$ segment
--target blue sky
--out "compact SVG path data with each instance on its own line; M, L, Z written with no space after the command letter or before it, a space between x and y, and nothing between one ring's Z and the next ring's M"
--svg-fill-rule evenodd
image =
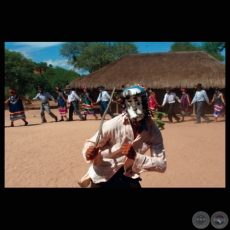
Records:
M60 56L59 52L63 43L66 43L64 42L5 42L5 48L9 49L10 51L14 51L22 53L26 58L29 58L36 63L45 62L49 65L50 64L54 67L58 66L67 69L72 69L72 66L67 65L67 59L61 56ZM171 45L175 42L134 42L134 44L138 47L138 51L141 53L165 52L169 52ZM81 74L88 74L83 71L79 70L74 70L77 72ZM200 45L203 43L201 42L190 42L194 44ZM221 54L225 56L225 51Z

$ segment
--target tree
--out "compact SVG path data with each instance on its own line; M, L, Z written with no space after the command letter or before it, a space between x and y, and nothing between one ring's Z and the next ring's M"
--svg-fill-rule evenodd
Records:
M187 42L176 42L169 48L171 48L170 52L190 51L205 51L212 56L218 60L222 62L225 60L224 56L219 53L225 49L225 43L223 42L203 42L203 44L201 46Z
M223 42L204 42L201 47L202 47L202 49L211 55L218 60L222 62L223 61L225 60L224 56L219 53L225 49L225 43Z
M68 42L63 44L60 50L60 55L67 58L68 60L68 64L71 65L75 66L77 61L78 56L81 55L84 48L89 46L94 43L92 42Z
M5 99L9 97L9 89L13 89L17 91L17 93L23 96L28 96L31 98L35 96L37 92L37 87L41 86L45 88L43 89L48 91L54 95L56 86L63 88L73 80L81 76L72 70L67 70L59 67L55 68L45 62L37 63L34 62L30 59L26 59L21 53L12 51L5 49Z
M31 82L33 81L34 77L33 71L34 69L35 63L30 59L25 58L22 54L18 52L10 51L7 49L5 49L5 78L5 87L7 87L16 90L19 94L24 95L27 90L31 87Z
M61 49L60 52L61 55L68 58L68 63L74 67L74 68L78 68L89 71L91 73L120 58L122 55L127 54L138 53L137 46L130 42L73 42L69 42L71 43L64 44Z
M171 48L170 52L188 51L200 51L201 49L201 47L195 44L193 44L189 42L176 42L169 48Z
M46 84L44 88L52 94L54 95L56 94L55 89L55 87L58 87L64 90L66 85L67 85L72 81L81 76L81 75L72 70L67 70L63 68L59 67L54 67L56 68L50 68L44 73L42 77L46 80Z

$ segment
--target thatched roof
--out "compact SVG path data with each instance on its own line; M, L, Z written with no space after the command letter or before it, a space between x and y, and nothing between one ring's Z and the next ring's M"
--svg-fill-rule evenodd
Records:
M130 84L131 85L138 83L156 89L163 89L169 86L173 88L178 88L182 87L189 88L194 88L194 84L201 83L203 88L207 89L216 87L225 88L225 65L205 52L203 51L193 51L189 52L171 52L159 53L137 54L131 54L122 56L119 60L115 61L92 73L86 76L78 78L70 83L71 87L78 89L85 84L89 89L96 88L100 83L107 89L113 89L114 86L117 89L122 89L122 85Z

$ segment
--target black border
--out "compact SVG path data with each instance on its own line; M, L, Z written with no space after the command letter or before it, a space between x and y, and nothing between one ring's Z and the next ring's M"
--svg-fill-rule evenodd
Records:
M195 213L199 211L206 211L210 216L217 211L223 211L230 217L228 201L229 187L228 166L229 157L226 143L226 188L150 188L139 190L120 190L114 189L108 190L64 188L57 189L47 188L29 188L25 189L21 188L4 188L4 200L9 200L14 205L27 205L34 208L39 207L50 207L54 204L53 208L64 205L73 210L76 214L84 210L84 216L92 218L98 214L103 219L98 219L99 222L103 220L105 226L106 220L109 220L112 227L116 222L116 227L121 219L120 226L123 226L122 222L136 223L140 226L144 226L146 222L151 227L155 229L159 226L162 228L166 227L183 229L190 226L195 229L192 223L192 218ZM156 30L156 22L144 29L135 29L127 23L117 26L109 25L88 27L81 31L81 28L56 25L44 30L25 27L20 27L20 33L16 33L12 27L9 32L5 34L5 41L110 41L194 41L225 41L226 36L222 37L218 36L226 33L218 30L217 38L213 37L216 32L205 25L202 27L205 38L199 36L200 34L195 27L196 25L184 28L181 21L179 28L174 25L174 30L170 32L169 27L162 27L163 34L160 30ZM229 66L227 56L227 43L226 46L226 82L228 78L227 66ZM186 40L182 34L188 32ZM226 94L226 101L227 107L229 102ZM213 229L210 225L205 229ZM228 121L226 118L226 127ZM227 137L227 128L226 130L226 139ZM39 35L38 31L42 32ZM122 31L125 31L124 35Z

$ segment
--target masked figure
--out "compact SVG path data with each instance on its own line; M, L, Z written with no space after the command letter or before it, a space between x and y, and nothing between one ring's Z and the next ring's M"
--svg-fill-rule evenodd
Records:
M103 123L102 129L101 133L96 132L95 135L85 141L82 152L86 162L91 164L86 174L78 182L81 187L102 188L141 188L140 180L141 182L140 174L149 171L164 173L166 169L166 159L161 132L158 127L148 114L148 109L146 92L141 86L134 86L123 89L121 103L125 105L126 112L115 117ZM99 142L95 144L98 134L100 135ZM150 157L144 154L150 150Z

